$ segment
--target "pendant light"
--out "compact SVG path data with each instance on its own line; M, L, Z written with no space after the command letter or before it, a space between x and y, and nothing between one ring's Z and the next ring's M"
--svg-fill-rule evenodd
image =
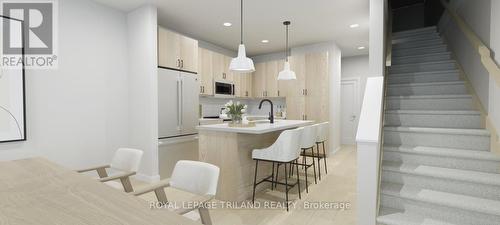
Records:
M250 73L255 71L253 60L247 57L245 47L243 43L243 0L240 1L241 4L240 7L241 12L240 17L241 15L240 21L241 25L240 26L240 40L241 40L240 44L238 48L238 53L237 57L232 59L230 65L229 69L231 72L240 73Z
M290 69L289 56L288 38L288 34L289 30L288 27L291 23L290 21L286 21L282 23L286 26L286 40L285 57L285 61L283 70L278 74L278 80L296 80L296 74Z

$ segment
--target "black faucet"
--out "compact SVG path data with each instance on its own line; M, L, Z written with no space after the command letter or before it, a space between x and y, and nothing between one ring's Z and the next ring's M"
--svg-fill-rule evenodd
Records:
M273 124L274 122L274 116L273 107L274 109L272 101L268 99L264 99L262 100L261 101L259 105L259 109L263 108L262 107L263 102L269 102L271 106L271 111L269 117L270 123Z

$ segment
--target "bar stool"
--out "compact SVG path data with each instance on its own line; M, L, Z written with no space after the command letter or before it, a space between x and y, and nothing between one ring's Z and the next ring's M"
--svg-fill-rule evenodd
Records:
M317 149L317 153L318 159L317 157L318 162L319 178L321 181L321 177L320 160L322 159L324 160L325 172L327 175L327 156L326 152L325 143L328 138L328 134L329 122L324 122L320 124L319 123L316 141ZM322 154L320 154L320 143L322 146Z
M299 174L296 175L297 179L296 183L290 184L288 182L288 170L287 165L297 161L300 156L300 141L303 128L298 128L296 129L283 131L273 145L264 149L256 149L252 151L252 157L255 162L255 170L252 202L255 202L255 195L256 187L263 182L270 182L272 186L276 184L285 185L285 191L287 210L289 210L288 203L288 191L296 185L298 188L299 198L301 198L300 187ZM273 163L273 173L258 182L257 181L258 167L259 161L269 162ZM274 180L274 163L285 164L285 183L279 182L278 179ZM295 163L296 167L298 171L298 164Z
M315 147L317 129L318 125L316 124L314 125L304 127L304 130L303 130L300 144L302 153L301 152L301 156L303 156L302 160L302 164L300 164L304 169L305 167L306 189L307 194L308 192L308 183L307 178L308 176L307 169L312 166L314 171L314 174L315 184L317 184L316 171L316 167L314 157L315 157L314 150L314 145ZM307 164L307 157L312 157L313 159L311 164ZM308 150L311 150L311 153L308 153Z

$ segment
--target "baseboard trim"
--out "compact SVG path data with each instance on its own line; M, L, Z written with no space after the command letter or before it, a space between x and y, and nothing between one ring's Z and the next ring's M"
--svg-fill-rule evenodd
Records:
M158 175L151 176L143 174L136 174L135 179L149 183L157 182L160 181L160 176Z

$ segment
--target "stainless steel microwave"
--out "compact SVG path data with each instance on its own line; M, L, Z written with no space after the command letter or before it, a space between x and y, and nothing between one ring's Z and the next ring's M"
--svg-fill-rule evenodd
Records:
M235 93L235 90L234 85L232 82L224 81L215 81L214 84L214 91L215 97L234 97Z

